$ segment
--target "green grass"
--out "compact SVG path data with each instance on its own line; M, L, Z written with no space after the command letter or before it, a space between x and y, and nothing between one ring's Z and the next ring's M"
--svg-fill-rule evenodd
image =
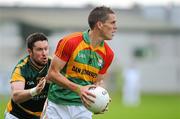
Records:
M142 98L141 104L137 107L126 107L122 105L120 95L113 95L112 98L112 102L111 102L109 107L109 111L104 114L100 115L97 115L93 116L93 119L180 119L180 95L170 95L172 96L166 95L143 95Z
M4 119L4 111L5 111L8 100L8 96L4 96L0 95L0 119Z
M137 107L126 107L122 105L121 100L120 94L113 94L112 96L111 94L112 102L110 103L109 110L109 111L104 114L95 115L94 114L93 119L180 119L180 95L143 95L141 100L141 104ZM1 96L0 101L0 119L4 119L3 118L4 111L7 103L7 98Z

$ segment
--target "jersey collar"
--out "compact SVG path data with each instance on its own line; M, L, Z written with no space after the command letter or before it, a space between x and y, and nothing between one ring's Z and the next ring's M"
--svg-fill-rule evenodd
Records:
M45 68L47 65L47 64L43 67L42 68L38 68L31 60L30 56L28 55L29 60L29 64L35 69L40 72L45 69Z
M84 31L83 34L83 38L86 43L90 45L91 41L91 40L88 33L90 30L89 28L88 30ZM103 47L104 45L104 41L102 41L100 45L100 47Z

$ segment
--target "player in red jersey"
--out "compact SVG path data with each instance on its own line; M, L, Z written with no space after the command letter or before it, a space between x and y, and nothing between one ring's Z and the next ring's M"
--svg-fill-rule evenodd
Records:
M71 119L92 119L92 113L87 110L84 106L90 106L88 105L94 101L88 96L95 97L94 95L88 92L88 88L93 87L100 84L105 74L113 59L114 55L113 51L111 49L105 41L106 40L111 40L113 36L117 29L116 24L116 17L114 11L108 7L102 6L101 7L97 7L91 11L88 20L90 29L86 31L82 32L77 32L66 36L60 40L58 44L49 70L45 80L53 81L49 89L47 106L44 112L43 118L48 118Z

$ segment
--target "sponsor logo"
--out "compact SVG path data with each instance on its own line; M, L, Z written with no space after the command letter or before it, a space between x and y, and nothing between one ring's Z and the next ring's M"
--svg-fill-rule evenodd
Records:
M78 57L81 58L86 58L86 56L87 55L83 54L78 53Z
M79 73L83 75L87 75L93 78L97 78L97 73L95 73L86 69L82 69L78 67L73 66L72 68L72 72L73 71L77 73Z
M33 85L36 84L32 81L27 81L27 85Z

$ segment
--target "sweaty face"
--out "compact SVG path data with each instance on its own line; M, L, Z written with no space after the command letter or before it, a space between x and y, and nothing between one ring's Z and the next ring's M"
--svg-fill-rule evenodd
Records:
M48 42L44 40L45 41L38 41L34 43L33 50L31 50L29 54L30 54L30 56L32 59L36 64L36 65L41 66L47 65L45 64L48 62L49 48Z
M115 14L109 14L108 16L110 17L103 23L101 24L103 25L101 30L101 34L103 38L103 39L107 40L111 40L114 35L114 33L115 33L117 29L116 22L116 18Z

